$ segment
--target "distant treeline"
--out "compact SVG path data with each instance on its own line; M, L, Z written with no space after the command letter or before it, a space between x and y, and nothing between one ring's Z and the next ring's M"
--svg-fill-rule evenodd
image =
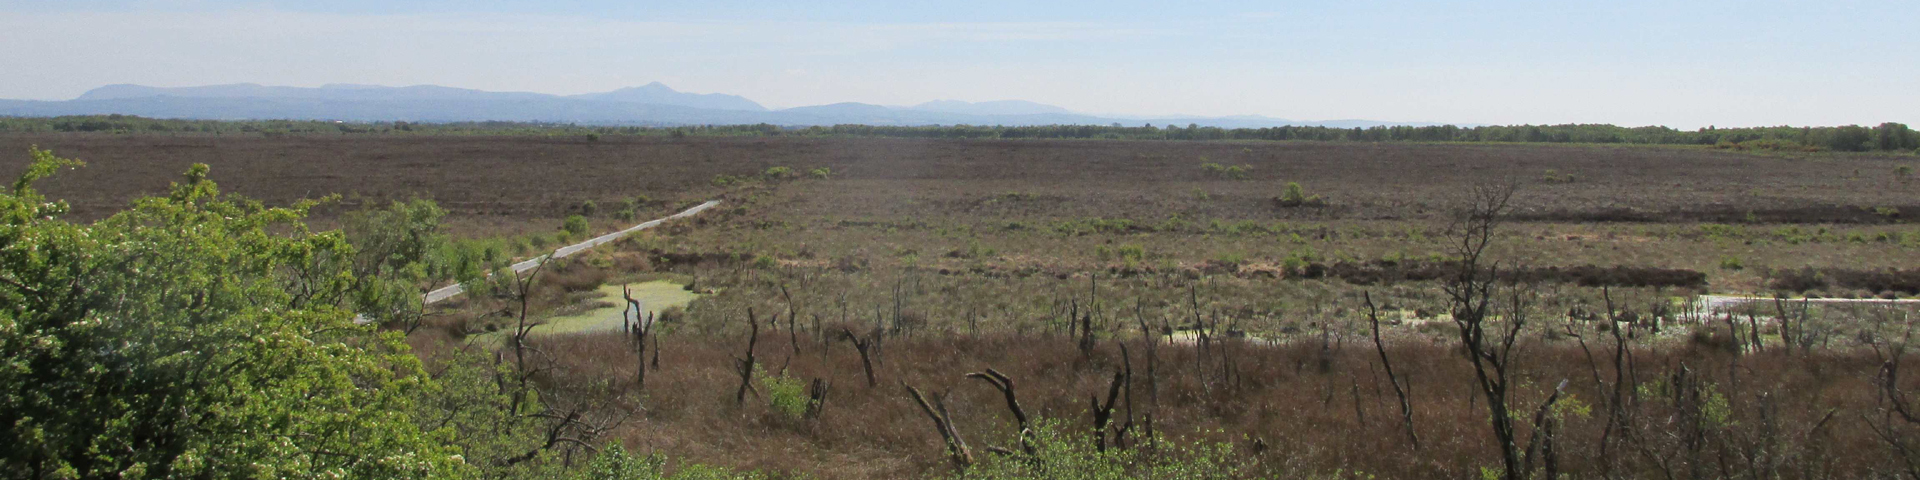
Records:
M1221 128L1191 124L1184 126L1057 125L1041 126L885 126L853 125L786 127L766 124L691 126L592 126L558 123L499 122L458 122L444 123L253 120L236 121L157 119L120 115L48 117L0 117L0 133L33 132L182 133L286 135L347 134L498 135L576 135L596 140L603 135L886 137L903 138L988 139L998 138L1164 140L1233 140L1363 142L1472 142L1702 145L1722 148L1811 151L1912 151L1920 148L1920 135L1904 124L1888 122L1876 126L1712 128L1687 131L1664 127L1624 127L1602 124L1487 126L1386 126L1346 128L1303 126L1256 128Z

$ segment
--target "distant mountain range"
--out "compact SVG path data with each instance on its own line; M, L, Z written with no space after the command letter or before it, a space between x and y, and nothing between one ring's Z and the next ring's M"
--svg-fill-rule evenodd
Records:
M100 87L67 101L0 100L0 116L39 116L121 114L158 118L218 119L224 120L265 119L444 122L497 121L660 126L715 124L767 124L799 126L854 124L898 126L939 125L1140 125L1191 124L1229 128L1252 128L1293 125L1349 128L1385 125L1435 125L1430 123L1392 122L1365 120L1300 121L1260 116L1203 117L1111 117L1076 113L1061 107L1019 100L976 102L940 100L909 106L885 106L850 102L772 110L738 95L685 93L657 82L607 92L565 96L525 92L497 92L428 85L396 87L331 83L317 88L237 84L170 88L123 84Z

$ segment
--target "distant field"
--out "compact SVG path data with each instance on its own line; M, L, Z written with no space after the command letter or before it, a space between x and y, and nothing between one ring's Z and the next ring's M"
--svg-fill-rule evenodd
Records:
M1447 195L1472 182L1507 177L1529 184L1523 217L1542 220L1719 221L1885 223L1874 207L1920 211L1919 187L1893 173L1913 157L1858 154L1758 155L1689 147L1366 143L782 138L530 137L155 136L86 134L0 135L0 165L12 171L24 165L26 148L34 144L89 162L91 167L47 181L45 191L74 203L78 214L91 217L120 208L137 195L158 192L190 163L208 163L225 189L274 204L339 193L351 204L367 199L432 198L458 216L554 219L585 199L605 203L641 193L659 199L689 199L717 194L711 180L720 175L755 175L771 167L831 168L840 185L810 198L804 212L856 216L944 215L1014 217L1065 217L1280 219L1392 219L1430 216ZM1270 201L1289 180L1330 201L1327 208L1280 209ZM1202 168L1205 163L1246 167L1243 181Z
M1460 191L1477 182L1519 182L1513 250L1539 266L1620 265L1705 272L1714 291L1762 291L1768 269L1813 267L1870 270L1891 261L1919 260L1920 232L1909 232L1907 216L1920 211L1920 184L1895 172L1913 157L1875 154L1753 154L1708 148L1595 145L1065 140L931 140L927 139L613 136L339 136L14 134L0 136L1 165L17 169L31 144L90 162L88 167L44 181L43 190L74 205L77 216L92 219L120 209L136 196L158 193L192 162L208 163L223 189L274 204L338 194L344 200L317 211L315 221L326 226L334 214L370 202L429 197L448 210L450 231L467 238L547 232L589 200L601 206L597 226L619 226L607 213L624 199L646 196L640 217L664 215L686 202L732 197L741 220L687 235L685 249L698 256L723 251L820 263L853 256L957 269L987 268L1066 273L1124 267L1110 252L1123 245L1139 245L1147 254L1133 262L1150 270L1199 268L1214 260L1249 264L1243 275L1283 269L1288 260L1332 262L1433 255L1440 222ZM788 167L798 178L817 168L831 169L830 179L789 182L766 192L716 179L757 178L774 167ZM1291 181L1325 205L1288 207L1276 201ZM972 247L999 250L997 259L965 259L951 254Z

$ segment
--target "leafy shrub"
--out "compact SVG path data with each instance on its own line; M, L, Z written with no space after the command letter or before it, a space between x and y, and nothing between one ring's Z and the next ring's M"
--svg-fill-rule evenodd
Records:
M1249 178L1248 173L1252 168L1250 165L1244 165L1226 166L1221 164L1210 162L1204 162L1201 169L1210 176L1235 180L1245 180ZM1202 157L1203 162L1206 157Z
M584 200L578 207L579 214L586 217L592 217L598 214L598 208L596 203L591 200Z
M1325 202L1317 195L1308 195L1298 182L1288 182L1282 195L1274 199L1279 206L1288 208L1299 207L1317 207L1324 206Z
M627 453L623 447L615 443L602 449L587 466L569 477L573 480L761 480L769 477L758 472L738 472L718 467L703 465L683 465L670 475L665 470L666 458L658 455L637 456Z
M791 168L784 166L777 166L767 169L762 176L768 180L781 180L790 178L795 175Z
M799 418L805 414L812 402L806 392L806 388L800 379L781 374L768 374L762 371L757 376L760 383L765 390L769 404L772 410L789 418Z
M832 170L827 167L818 167L809 171L809 176L815 179L824 180L829 179L833 174Z
M570 235L577 236L586 234L591 228L587 220L582 215L570 215L563 221L562 231Z
M1222 252L1213 259L1220 264L1237 266L1245 263L1246 258L1244 253L1236 252Z
M1219 442L1189 442L1156 435L1157 452L1143 449L1096 449L1081 430L1057 420L1043 418L1036 421L1033 431L1034 455L984 455L972 467L955 474L954 478L988 480L1044 479L1155 479L1174 480L1240 478L1251 472L1252 466L1249 457L1237 454L1231 444ZM1135 443L1146 443L1146 439L1135 439Z
M985 246L976 238L970 239L965 247L961 249L957 249L949 253L948 256L956 258L977 259L991 257L997 255L997 250Z
M1719 267L1724 270L1735 270L1733 271L1743 270L1744 266L1740 258L1733 256L1723 256L1719 262Z

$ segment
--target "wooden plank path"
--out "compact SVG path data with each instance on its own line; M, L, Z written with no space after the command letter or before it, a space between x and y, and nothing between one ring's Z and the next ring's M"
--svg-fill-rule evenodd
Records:
M603 235L575 244L563 247L551 253L516 263L510 267L515 274L526 273L550 258L564 258L585 250L615 241L636 232L656 227L668 221L696 215L721 203L719 200L711 200L670 216L645 222L622 230ZM464 287L457 283L427 292L424 296L424 303L429 304L437 303L464 293ZM354 322L364 324L371 320L363 316L356 316Z

